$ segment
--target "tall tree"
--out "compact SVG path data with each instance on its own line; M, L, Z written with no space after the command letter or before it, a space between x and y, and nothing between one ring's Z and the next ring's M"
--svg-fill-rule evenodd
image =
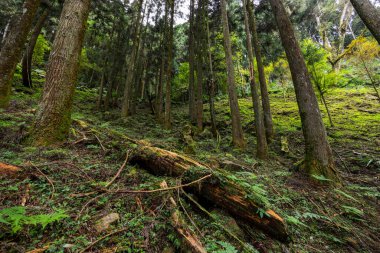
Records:
M252 44L251 35L252 27L249 23L249 19L247 11L247 0L243 0L243 6L245 25L246 34L247 48L249 64L250 82L251 92L253 104L255 118L255 122L257 145L257 157L261 159L268 159L268 147L266 137L264 124L261 112L260 99L258 88L257 84L255 80L254 67L254 60Z
M229 102L231 114L232 122L232 136L234 145L241 148L244 148L246 144L243 133L237 95L236 92L236 87L235 74L232 56L232 51L231 44L229 27L227 11L227 7L226 0L220 0L221 6L220 5L221 11L221 16L223 28L224 50L225 52L227 73L228 79L228 86Z
M170 8L170 20L168 25L169 33L168 31L169 39L168 37L169 42L167 43L168 47L167 46L168 56L167 66L166 79L166 90L165 109L165 113L164 126L167 130L171 128L171 88L173 68L173 57L174 37L173 39L174 33L174 18L175 4L175 0L167 0Z
M195 45L194 32L195 28L194 23L194 17L195 7L194 9L195 0L190 0L190 6L189 27L189 39L188 37L189 45L189 112L190 120L191 122L195 122L196 118L195 101L195 86L196 88L195 81Z
M33 31L30 37L27 47L23 56L22 63L22 77L23 85L27 87L32 87L31 69L32 63L33 53L38 37L40 34L44 24L49 14L49 10L46 6L44 10L33 29Z
M281 0L270 0L270 2L280 34L281 40L286 53L294 84L299 111L301 118L303 133L305 141L305 151L304 169L311 175L322 175L331 180L338 181L339 177L334 165L332 151L328 142L325 128L322 119L317 100L303 56L299 45L296 39L295 34L285 8Z
M350 0L353 6L358 14L372 34L378 42L380 45L380 11L373 6L369 0Z
M65 139L68 135L71 123L71 113L73 98L78 71L80 56L86 28L86 23L90 7L90 0L65 0L57 31L52 48L47 69L46 80L44 88L42 100L39 106L34 127L32 131L32 142L36 145L47 145L56 143Z
M130 113L131 101L133 90L133 83L135 74L137 58L140 44L141 20L143 4L143 0L139 0L137 3L137 6L135 22L135 29L134 33L132 50L127 60L128 66L127 76L124 89L124 94L121 115L123 117L127 117Z
M10 98L12 81L15 70L17 64L20 60L25 43L27 39L28 34L31 28L33 19L37 11L40 4L40 0L25 0L22 9L19 14L13 17L9 28L6 36L3 41L0 53L0 108L4 108L8 106Z
M246 3L248 13L249 25L252 36L253 45L255 52L256 59L259 78L261 95L263 112L264 123L267 142L270 143L271 139L273 139L274 135L274 130L272 117L269 96L265 74L263 60L262 62L261 47L258 37L256 25L256 19L254 13L254 6L252 0L246 0L247 4Z

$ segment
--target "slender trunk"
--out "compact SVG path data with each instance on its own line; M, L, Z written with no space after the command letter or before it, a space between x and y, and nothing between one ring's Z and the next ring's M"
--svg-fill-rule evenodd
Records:
M211 50L210 33L208 16L206 22L207 30L207 34L208 50L209 70L209 100L210 110L211 128L214 138L217 138L218 134L217 128L216 125L216 117L214 101L215 93L215 83L212 58Z
M49 12L50 11L46 8L43 12L41 16L39 18L34 28L27 47L22 60L22 79L24 87L28 87L32 88L31 67L32 63L33 53L38 37L48 16Z
M380 45L380 13L378 9L373 6L369 0L350 0L353 6L358 14L372 34L378 42Z
M161 45L161 60L160 73L160 77L157 89L156 102L156 118L158 122L162 122L163 100L163 89L165 74L165 69L167 56L165 50L167 47L167 43L168 43L166 39L167 34L167 30L166 28L168 24L169 8L168 4L166 2L165 7L164 24L162 32Z
M236 92L236 87L234 67L233 65L231 44L229 28L227 11L226 0L221 0L221 15L223 28L224 46L226 61L228 80L228 87L229 101L231 113L232 123L232 136L234 145L243 149L246 145L242 128L238 100Z
M168 60L166 77L166 89L165 110L165 114L164 125L165 129L170 129L171 127L171 89L172 75L173 61L174 33L174 16L175 4L175 0L168 0L168 4L170 3L171 12L170 17L169 28L168 26L169 32L169 36L168 40L169 40L167 49L168 51Z
M195 103L196 105L195 96L195 70L194 63L195 59L194 32L194 0L190 0L190 5L189 36L189 114L190 120L193 124L196 120L196 112L195 107L196 109Z
M90 0L66 0L64 4L55 39L52 48L47 69L46 82L44 88L42 101L41 101L32 133L32 142L36 145L50 145L64 140L68 135L71 123L71 113L74 91L78 73L80 56L86 28L86 23L90 7Z
M256 19L254 13L254 8L253 4L251 0L247 0L247 5L248 17L251 30L253 45L255 52L258 71L259 77L262 104L264 123L267 142L270 143L274 136L274 130L272 117L269 96L266 79L264 67L262 59L261 50L261 46L258 38L256 24Z
M281 0L270 0L270 2L280 34L281 39L287 56L294 84L298 106L301 118L303 133L305 141L305 155L304 168L309 175L322 175L331 180L335 181L339 181L339 177L334 165L332 151L328 142L325 128L321 116L316 96L315 95L307 68L300 48L295 36L293 28L284 6Z
M133 82L135 75L135 68L139 49L140 39L141 23L140 25L141 17L142 13L141 13L143 6L143 0L139 0L138 4L136 20L135 21L135 32L133 41L133 45L130 57L129 56L128 66L127 77L124 89L124 93L123 100L121 115L123 117L128 117L130 114L131 101L133 89Z
M338 56L344 51L344 47L347 30L349 27L349 25L351 18L353 10L353 7L349 0L346 0L346 2L344 6L340 20L339 31L339 38L337 56Z
M369 78L374 89L376 93L376 95L380 103L380 95L377 89L376 84L376 83L369 70L366 63L365 63L364 59L360 57L360 59L367 74L368 78Z
M40 0L25 0L23 6L22 11L23 12L12 18L12 24L10 26L6 36L3 41L0 53L0 108L4 108L8 106L10 98L11 92L12 81L14 73L16 69L17 64L20 60L25 43L27 39L28 34L31 28L33 19L36 14L38 8L40 4Z
M206 6L205 8L206 2L205 0L199 0L198 3L196 22L197 31L197 35L195 36L196 40L196 48L197 46L196 55L197 77L196 101L196 117L197 127L199 131L203 131L203 93L204 71L204 66L205 60L204 56L205 52L204 48L206 47L205 42L205 36L204 32L206 28L205 26Z
M244 14L245 26L247 45L248 58L249 62L250 78L250 82L251 92L253 104L255 118L255 122L257 145L257 157L260 159L268 159L268 149L263 119L261 113L260 98L257 85L255 80L254 69L254 60L253 53L251 36L252 26L249 25L249 19L247 11L247 0L243 0L243 6Z
M102 71L101 79L100 83L99 92L97 103L97 109L100 110L102 104L103 96L104 83L105 75L104 71Z

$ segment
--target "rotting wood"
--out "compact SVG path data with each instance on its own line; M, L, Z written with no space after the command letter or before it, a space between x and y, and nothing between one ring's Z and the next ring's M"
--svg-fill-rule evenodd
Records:
M198 237L189 229L181 216L181 214L179 210L178 211L178 206L173 197L171 195L169 198L173 211L171 215L171 223L177 232L182 238L186 244L187 248L191 250L191 252L200 253L205 253L207 252L200 241ZM160 185L161 189L166 189L169 187L168 186L165 180Z

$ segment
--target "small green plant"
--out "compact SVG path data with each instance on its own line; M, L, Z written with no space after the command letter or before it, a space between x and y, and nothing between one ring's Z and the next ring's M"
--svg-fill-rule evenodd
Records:
M354 207L348 206L343 205L342 208L344 209L345 213L346 213L355 217L362 217L364 216L364 212L363 211L358 209Z
M55 212L50 214L46 214L32 215L28 216L26 213L26 208L22 206L16 206L14 207L6 208L0 211L0 223L6 224L6 225L10 226L12 234L15 234L21 230L25 225L29 225L36 226L41 225L43 230L48 225L54 222L59 221L69 216L62 210L58 210Z

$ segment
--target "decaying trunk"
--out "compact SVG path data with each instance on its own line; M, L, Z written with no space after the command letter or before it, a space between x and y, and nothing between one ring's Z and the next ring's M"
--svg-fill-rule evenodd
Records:
M35 15L40 4L40 0L25 0L23 7L22 12L16 16L12 18L12 23L6 36L3 41L0 53L0 108L4 108L8 106L10 98L11 92L11 88L13 76L16 69L16 65L20 60L23 48L25 43L32 24L33 19Z
M177 204L172 196L169 197L170 205L172 210L171 217L171 223L174 228L180 236L184 242L186 246L183 250L191 250L191 252L198 253L207 253L206 249L205 249L197 236L189 229L184 220L181 213L178 209L178 205ZM168 186L165 180L160 185L161 189L166 189L169 187Z
M56 143L65 140L69 132L71 124L71 112L75 87L79 65L79 58L81 53L82 47L90 5L90 0L66 0L64 4L56 36L52 48L47 69L46 80L43 93L43 97L38 110L35 123L32 132L31 141L36 145L44 146Z
M166 150L145 145L142 143L136 142L139 146L132 158L130 162L138 164L143 168L156 175L164 175L177 177L182 176L184 184L189 183L206 176L210 174L209 178L186 188L186 190L190 191L202 198L224 209L234 216L246 222L251 225L259 228L278 240L286 242L289 236L283 219L272 210L265 210L266 215L261 218L258 213L263 207L246 197L247 193L238 185L222 175L228 172L218 173L219 171L208 169L205 165L185 156Z

